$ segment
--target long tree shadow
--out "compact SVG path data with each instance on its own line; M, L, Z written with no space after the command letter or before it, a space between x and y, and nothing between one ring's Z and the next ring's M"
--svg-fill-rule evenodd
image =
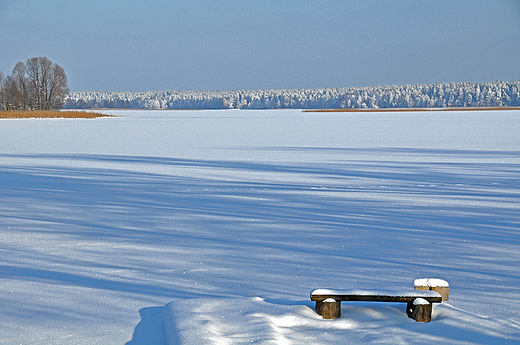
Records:
M520 158L520 153L507 151L408 150L396 148L355 149L329 148L276 148L313 154L343 153L345 160L325 163L276 163L183 159L156 157L99 155L0 155L5 158L21 158L35 162L21 166L0 165L0 221L4 224L23 221L25 234L47 233L80 241L110 241L131 245L162 246L170 248L241 248L245 252L274 250L289 255L302 255L319 260L342 258L361 260L369 265L387 265L418 272L431 266L429 261L413 260L402 250L412 243L432 243L440 238L447 242L470 241L492 247L494 243L518 244L518 203L520 196L520 163L513 160ZM134 272L155 269L153 262L145 264L127 260L120 266L107 262L85 260L80 256L66 259L69 265L77 269L75 273L30 266L23 261L13 260L0 266L0 277L25 281L41 281L167 298L219 297L219 292L199 292L182 283L135 283L103 277L94 278L85 274L86 269L121 269ZM478 274L520 287L520 277L494 265L468 266L454 260L443 262L442 272ZM150 344L151 330L158 331L159 307L140 309L141 319L129 344ZM376 158L387 153L402 154L431 156L448 155L472 156L472 162L445 163L436 161L416 162ZM34 249L28 256L59 263L63 259L55 256L44 257ZM248 262L241 257L228 259L246 271ZM349 160L349 155L358 153L373 159ZM188 168L195 171L185 177L175 168ZM90 168L81 168L68 162L83 163ZM389 255L382 256L377 253L383 246ZM289 233L278 230L282 227L295 229ZM220 172L212 177L207 171ZM495 163L502 158L509 163ZM135 165L149 168L135 170ZM246 173L235 178L237 171ZM165 341L158 336L157 344ZM77 251L91 250L79 247Z
M22 155L2 155L6 157L31 157L48 161L73 160L92 162L100 166L107 162L121 164L118 168L92 168L84 169L55 166L0 167L0 195L3 200L21 200L5 206L25 211L3 213L0 217L65 225L48 230L59 233L101 238L118 238L139 243L149 243L174 241L180 238L189 239L191 234L181 231L157 229L155 218L178 214L189 216L231 217L234 224L247 223L246 219L260 219L273 224L311 225L320 230L315 233L306 234L307 238L322 242L324 233L330 239L346 235L336 230L347 227L367 231L381 229L398 235L413 231L444 232L454 238L469 238L491 242L515 241L517 235L516 208L480 208L478 216L474 217L475 207L463 202L445 208L441 219L428 204L422 206L422 197L449 201L455 198L466 198L513 203L520 197L520 164L472 163L415 163L394 161L352 162L321 164L270 164L221 161L210 161L149 157L90 155ZM297 174L300 179L319 180L321 184L260 180L230 180L218 178L177 176L138 172L125 169L125 163L190 167L231 171ZM251 242L243 238L236 242L235 232L213 232L193 235L192 239L213 241L232 244L262 245L317 254L340 255L334 249L325 253L300 244L293 246L277 241L277 233L254 234ZM420 154L469 154L478 157L479 151L463 152L421 150ZM484 157L517 157L515 152L485 152L479 152ZM474 226L481 228L493 225L495 232L463 230ZM214 229L227 226L230 222L215 218L212 224ZM79 215L78 209L98 213L94 219ZM451 229L439 225L449 221L450 225L462 225L457 234ZM364 154L386 152L391 149L374 149ZM392 198L397 196L411 201L396 203ZM49 205L66 212L47 212ZM321 148L300 148L311 152L328 150ZM326 198L322 197L323 192L331 195Z

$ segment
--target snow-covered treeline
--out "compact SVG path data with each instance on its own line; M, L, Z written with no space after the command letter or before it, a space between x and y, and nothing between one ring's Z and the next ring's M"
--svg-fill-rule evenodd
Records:
M65 102L65 108L120 108L143 109L262 109L285 108L305 109L336 108L386 108L469 107L508 106L520 106L520 81L508 82L497 81L488 83L452 83L420 85L404 85L346 88L296 89L227 91L180 91L114 92L83 91L70 93Z

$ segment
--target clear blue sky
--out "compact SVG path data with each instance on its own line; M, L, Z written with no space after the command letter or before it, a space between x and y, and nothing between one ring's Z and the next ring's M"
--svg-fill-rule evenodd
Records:
M479 82L520 79L520 0L333 0L329 1L311 0L91 0L87 1L57 0L0 0L0 71L10 74L16 62L35 56L46 56L66 69L71 91L90 90L140 91L175 89L180 90L221 90L361 86L447 82Z

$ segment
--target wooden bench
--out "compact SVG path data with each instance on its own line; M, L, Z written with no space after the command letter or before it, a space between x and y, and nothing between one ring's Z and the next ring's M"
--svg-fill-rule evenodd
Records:
M326 319L335 319L341 316L341 301L361 301L384 302L396 302L407 303L407 315L411 318L419 322L429 322L431 319L432 307L432 303L442 303L442 295L435 291L417 291L395 292L368 290L342 290L316 289L311 292L310 297L312 301L316 301L316 312L321 315Z

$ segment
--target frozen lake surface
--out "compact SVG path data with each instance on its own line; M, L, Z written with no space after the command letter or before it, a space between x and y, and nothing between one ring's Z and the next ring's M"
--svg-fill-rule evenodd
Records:
M90 120L1 120L0 127L0 344L8 344L340 344L401 344L405 343L474 344L519 344L520 334L520 111L414 112L392 113L304 113L298 110L146 111L104 111L121 117ZM450 301L434 307L432 323L420 324L406 317L405 304L357 302L343 303L341 319L324 320L314 312L308 293L315 288L347 289L412 290L416 278L439 278L450 282Z

